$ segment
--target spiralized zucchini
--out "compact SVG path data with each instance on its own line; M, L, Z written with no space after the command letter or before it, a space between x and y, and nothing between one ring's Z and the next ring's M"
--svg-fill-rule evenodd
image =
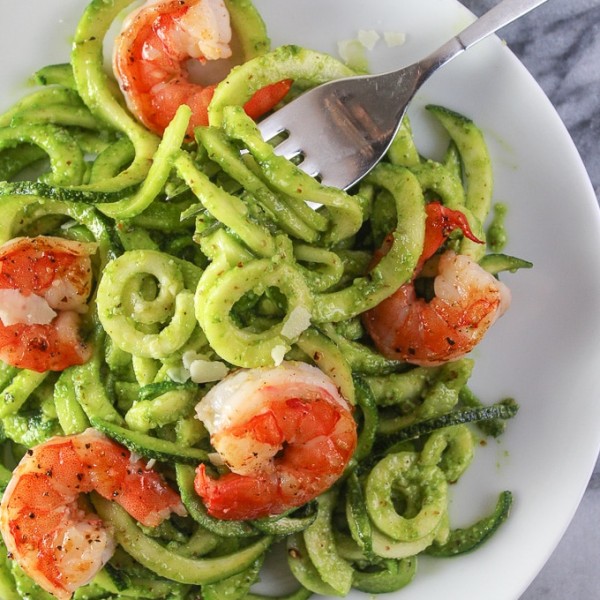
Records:
M77 29L71 63L42 68L35 77L40 87L0 117L0 242L40 234L97 242L94 270L95 287L84 323L94 353L88 364L40 374L0 364L0 485L6 486L15 465L26 449L55 435L77 434L91 425L154 462L179 491L190 516L174 517L154 530L140 527L120 507L97 497L90 498L101 517L112 524L120 547L105 569L74 598L223 598L255 600L266 598L252 591L267 551L279 540L286 544L289 567L300 589L280 599L301 600L316 594L344 596L354 587L368 593L394 592L412 581L420 553L447 556L471 550L492 534L508 513L511 495L504 493L496 510L470 528L453 531L448 509L451 487L469 466L479 434L471 425L481 422L486 432L497 434L518 409L512 400L484 407L466 386L475 364L469 358L434 367L417 367L382 357L371 345L358 318L412 278L424 245L425 205L433 193L448 207L464 212L475 235L483 240L492 197L491 168L481 131L467 118L435 105L428 111L448 132L449 150L443 163L421 157L407 118L385 158L359 186L348 192L325 187L273 152L241 107L259 87L290 77L302 89L352 72L333 57L292 45L271 50L262 21L247 0L229 0L229 5L242 33L248 59L218 86L210 107L210 126L196 129L194 142L184 137L191 110L182 106L161 139L146 130L124 108L120 94L103 70L103 39L114 20L131 0L92 0ZM314 363L330 376L353 407L360 431L357 450L340 482L313 503L282 516L254 522L220 521L209 516L193 488L194 464L211 461L210 439L193 410L215 381L191 382L186 364L190 356L216 366L218 371L273 365L287 358ZM8 557L0 543L0 597L48 598ZM517 258L486 254L492 272L531 266ZM448 244L480 261L486 246L455 237ZM391 241L388 253L373 267L372 256L388 233ZM22 182L21 171L34 165L40 174Z

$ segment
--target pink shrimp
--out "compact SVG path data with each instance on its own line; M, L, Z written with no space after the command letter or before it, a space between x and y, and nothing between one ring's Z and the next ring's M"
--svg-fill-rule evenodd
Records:
M91 257L96 251L96 244L76 242L55 237L39 236L34 238L21 237L11 240L0 247L0 359L14 366L42 372L49 370L60 371L70 366L86 362L91 354L91 349L81 338L79 333L80 315L87 310L87 300L91 290L92 280Z
M286 362L277 367L241 370L229 376L213 388L197 407L197 413L211 434L211 442L221 459L231 471L215 479L209 476L203 464L198 467L194 488L204 501L210 515L223 519L252 519L275 515L305 504L332 486L342 473L353 453L357 442L356 425L349 406L331 380L317 368L303 363Z
M194 127L208 124L207 108L212 98L216 85L203 85L191 81L187 63L191 59L201 63L229 58L232 53L230 46L232 34L228 12L223 0L150 0L128 18L116 41L113 64L115 74L130 110L147 127L158 134L162 133L181 104L187 104L192 110L192 117L188 129L188 135L192 136ZM284 80L258 90L245 106L246 112L255 120L271 109L289 92L291 80Z
M460 358L473 349L481 340L490 327L509 307L511 298L509 289L470 258L448 250L441 255L434 283L434 297L429 302L417 296L414 284L414 279L400 287L396 292L363 315L363 323L378 350L386 357L424 366L432 366ZM437 203L432 203L427 206L426 232L424 250L418 264L415 276L419 274L426 260L433 256L453 228L460 227L469 238L476 241L462 213L448 209Z
M10 555L37 584L61 600L68 600L76 589L88 583L111 557L115 548L115 542L111 532L97 515L87 512L80 500L80 494L95 491L103 497L118 503L135 519L146 526L157 526L173 512L180 515L186 514L178 494L168 486L157 472L149 469L139 460L134 459L128 450L93 429L89 429L82 433L66 437L55 437L27 452L15 470L0 504L0 530Z

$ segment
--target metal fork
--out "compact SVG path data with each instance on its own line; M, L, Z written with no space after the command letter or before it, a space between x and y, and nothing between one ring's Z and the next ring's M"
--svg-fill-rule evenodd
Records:
M289 158L300 157L299 167L311 176L319 177L323 184L346 190L367 174L383 156L396 134L409 103L422 84L439 68L471 46L542 4L547 0L503 0L456 36L425 58L404 68L382 74L351 77L331 81L306 92L259 123L259 128L265 140L269 140L282 133L287 134L287 138L275 147L276 154Z

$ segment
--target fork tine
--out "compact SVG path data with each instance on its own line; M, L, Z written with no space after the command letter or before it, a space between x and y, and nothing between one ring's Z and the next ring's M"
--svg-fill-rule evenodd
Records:
M301 170L307 174L312 177L316 177L320 175L320 167L314 159L310 159L306 157L297 165Z
M288 133L288 139L275 147L275 152L288 158L303 157L298 166L306 173L319 176L322 184L346 190L362 179L382 158L393 140L409 103L422 84L441 66L480 40L547 0L501 0L496 6L457 36L423 59L400 69L376 75L362 75L333 80L306 91L259 123L259 130L267 141L284 132ZM298 134L291 133L297 128Z
M268 141L280 134L288 131L286 127L282 125L282 121L279 117L279 115L273 115L262 120L259 124L259 129L264 140L264 141Z
M275 146L275 151L277 155L282 156L288 159L296 157L302 154L302 148L299 147L299 144L296 139L292 136L290 136Z

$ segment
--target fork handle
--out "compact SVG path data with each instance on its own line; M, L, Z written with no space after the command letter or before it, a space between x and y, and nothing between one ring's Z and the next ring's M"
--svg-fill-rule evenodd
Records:
M438 68L468 48L512 22L548 0L503 0L438 49L419 62L421 82L427 78Z
M504 0L492 8L465 29L457 36L465 49L478 42L492 33L497 31L542 4L548 0Z

